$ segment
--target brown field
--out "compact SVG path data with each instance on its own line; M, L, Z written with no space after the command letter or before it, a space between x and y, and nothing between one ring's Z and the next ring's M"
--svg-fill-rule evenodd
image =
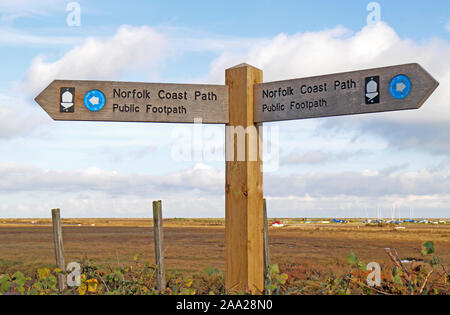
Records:
M426 241L434 241L437 255L446 268L450 270L450 225L427 225L405 224L405 230L395 230L393 226L378 227L355 223L343 224L294 224L279 228L269 228L269 238L271 262L286 266L294 264L320 266L325 269L345 262L351 250L365 262L375 261L383 265L390 262L384 248L396 248L401 258L420 257L419 251L422 243ZM132 262L135 254L140 253L143 260L154 263L154 246L152 220L148 219L63 219L63 232L66 262L77 261L84 257L88 257L100 264L115 266ZM225 234L223 219L170 219L164 221L165 245L165 256L168 269L191 273L203 272L208 266L224 270ZM0 273L18 270L25 271L32 271L45 265L54 266L54 258L51 219L0 219Z

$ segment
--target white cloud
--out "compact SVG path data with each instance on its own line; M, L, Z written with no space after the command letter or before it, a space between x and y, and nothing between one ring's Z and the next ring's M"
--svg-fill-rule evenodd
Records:
M355 33L341 26L328 30L290 35L280 34L268 41L263 39L245 54L225 51L212 63L210 72L205 81L223 82L223 70L240 63L245 62L264 70L264 82L328 74L333 73L416 62L420 64L440 82L440 86L420 110L414 111L362 116L362 119L379 119L414 123L419 122L450 122L450 109L448 105L450 97L450 90L445 87L450 85L450 45L448 41L440 39L433 39L420 44L408 39L403 39L387 24L381 22L371 26L367 26Z
M448 139L450 120L450 89L446 88L450 83L450 44L447 40L435 38L419 43L409 39L401 38L387 23L381 22L371 26L367 26L357 32L353 32L341 26L327 30L289 35L280 34L269 40L261 40L245 53L225 51L213 62L209 74L201 81L224 82L223 69L245 62L264 70L264 82L290 79L408 63L419 63L436 79L440 82L440 85L423 106L418 110L381 113L366 115L336 117L313 120L316 131L326 138L336 138L350 133L374 136L379 139L385 139L388 145L396 149L421 151L439 155L450 153L450 148ZM293 128L290 133L298 139L299 129Z
M284 164L322 164L330 160L329 155L322 151L312 151L304 154L300 155L296 153L290 153L289 155L285 156L281 159L281 163Z
M169 194L162 192L149 195L147 197L125 196L118 196L114 197L100 192L92 192L80 194L75 192L54 193L50 192L43 194L18 193L7 196L0 194L0 217L5 218L19 218L23 217L28 218L40 218L51 217L50 209L60 208L64 218L96 218L115 218L113 217L129 218L137 217L141 218L152 217L152 211L151 209L152 201L158 200L162 200L163 206L163 216L166 218L181 217L185 218L192 217L200 217L205 218L220 217L224 217L224 198L220 196L211 196L207 198L201 195L185 194Z
M329 173L327 172L317 172L298 175L291 174L286 176L270 175L265 176L266 193L277 196L282 196L295 195L302 196L306 194L313 196L335 196L339 195L354 196L368 196L379 197L391 195L403 196L418 195L447 194L450 188L450 171L433 172L429 170L424 169L412 172L389 172L385 170L381 171L370 169L367 170Z
M42 110L36 107L32 107L23 99L2 94L0 94L0 138L9 138L26 135L33 131L39 126L44 124L49 121L42 112Z
M450 153L450 143L449 139L450 129L450 125L444 121L434 123L420 122L413 123L401 122L397 122L379 119L371 121L361 121L355 124L348 123L348 121L335 121L342 133L350 129L355 128L359 130L361 134L369 134L381 137L387 140L390 147L397 150L408 151L420 151L435 155L441 155L448 156ZM327 121L329 125L332 125L331 121Z
M449 33L450 31L450 19L449 19L446 24L446 29Z
M16 211L20 209L30 217L45 215L51 207L59 207L65 210L65 216L80 217L78 216L113 217L148 216L151 200L163 199L167 216L188 217L196 216L207 217L221 217L224 213L224 188L225 176L224 172L203 164L178 172L172 172L162 176L135 174L126 174L94 168L76 171L43 170L39 168L15 163L0 163L0 205L1 216L17 216ZM405 208L413 207L419 216L448 216L450 195L450 170L444 165L437 171L425 170L403 173L397 173L369 170L358 172L312 173L300 175L280 176L269 175L265 177L265 196L269 199L271 216L316 216L326 213L332 216L362 216L361 212L364 207L380 206L386 209L394 205Z
M38 56L33 60L26 76L25 83L31 94L35 94L44 88L52 81L56 79L87 80L111 80L132 70L152 73L170 54L165 37L151 28L142 27L120 26L115 35L105 40L101 40L94 38L88 38L81 44L72 49L61 58L53 62L49 61L43 56Z
M151 201L156 200L163 200L164 217L222 217L224 212L224 199L223 195L224 179L224 173L206 165L199 164L190 169L161 176L134 174L128 175L96 168L91 168L79 171L65 171L45 170L32 166L23 165L15 163L0 163L0 217L47 217L51 208L60 207L65 217L146 217L151 216Z
M197 164L193 168L182 171L159 176L143 174L121 174L117 172L104 170L94 167L83 170L70 171L42 170L36 167L13 163L0 163L0 192L22 192L26 191L35 192L64 192L71 191L78 192L95 191L117 196L129 195L142 197L162 191L181 192L192 190L217 194L224 185L224 173L204 164Z
M328 162L337 161L342 161L347 160L355 156L360 155L365 153L364 151L360 150L356 152L340 152L338 153L328 152L321 150L313 150L315 151L310 151L303 154L299 154L295 152L292 152L281 158L281 164L287 165L302 164L320 164L322 165Z

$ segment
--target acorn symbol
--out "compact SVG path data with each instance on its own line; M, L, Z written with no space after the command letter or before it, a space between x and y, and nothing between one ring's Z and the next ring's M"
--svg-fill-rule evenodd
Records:
M74 105L73 100L73 94L69 91L65 91L62 95L62 99L61 106L62 106L67 109L68 108Z
M366 96L368 99L368 101L372 101L375 97L377 97L379 93L377 92L378 90L378 85L371 77L371 80L367 83L366 88Z

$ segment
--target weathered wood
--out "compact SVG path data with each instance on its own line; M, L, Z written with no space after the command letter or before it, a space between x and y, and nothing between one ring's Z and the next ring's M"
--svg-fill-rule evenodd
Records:
M164 244L162 216L162 201L153 201L153 218L154 228L155 250L157 270L157 286L159 291L165 290L166 286L165 272L164 253Z
M174 84L95 81L77 81L55 80L34 99L54 120L99 121L144 122L155 122L194 123L194 119L201 119L203 123L228 123L228 90L226 86L216 85ZM94 90L99 90L105 95L105 104L102 109L94 112L89 110L85 105L85 97L88 92ZM74 89L74 105L73 112L62 112L61 105L62 92L69 88ZM119 110L125 110L125 104L128 108L128 112ZM165 95L170 92L170 99ZM153 112L161 109L163 112Z
M64 271L65 269L64 248L63 243L62 230L62 226L60 214L60 209L52 209L53 234L55 251L56 263L56 267ZM61 292L65 289L65 278L63 274L58 274L57 279L58 277L58 288Z
M226 83L229 87L229 122L227 126L226 149L226 257L226 288L231 291L250 291L255 294L263 293L264 288L263 219L262 164L260 153L250 158L253 154L252 149L256 143L258 153L262 151L259 131L253 123L253 89L255 84L262 82L262 70L243 64L226 70ZM238 144L231 130L237 126L251 131L256 138L246 134L244 144L245 148L238 148ZM245 158L242 160L238 158L239 149L244 149Z
M255 88L255 122L264 122L321 117L358 114L413 109L419 108L437 87L439 83L418 64L407 64L403 65L348 72L298 79L258 84ZM392 96L389 89L391 80L398 75L405 75L410 79L412 87L410 92L404 99L398 99ZM366 80L373 77L379 80L377 97L373 103L366 103Z
M264 232L263 238L264 240L264 264L265 278L267 278L267 274L268 268L270 264L270 252L268 238L268 231L267 210L267 204L266 199L263 199L263 204Z

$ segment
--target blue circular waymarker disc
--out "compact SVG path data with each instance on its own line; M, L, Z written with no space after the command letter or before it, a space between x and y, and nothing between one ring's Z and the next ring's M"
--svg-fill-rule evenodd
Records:
M409 78L405 75L398 75L391 80L389 87L389 89L391 96L397 99L403 99L407 97L411 91L412 87L412 84Z
M87 92L84 98L84 103L87 109L94 112L101 110L105 105L106 101L106 99L104 95L101 91L97 90L92 90L88 92Z

